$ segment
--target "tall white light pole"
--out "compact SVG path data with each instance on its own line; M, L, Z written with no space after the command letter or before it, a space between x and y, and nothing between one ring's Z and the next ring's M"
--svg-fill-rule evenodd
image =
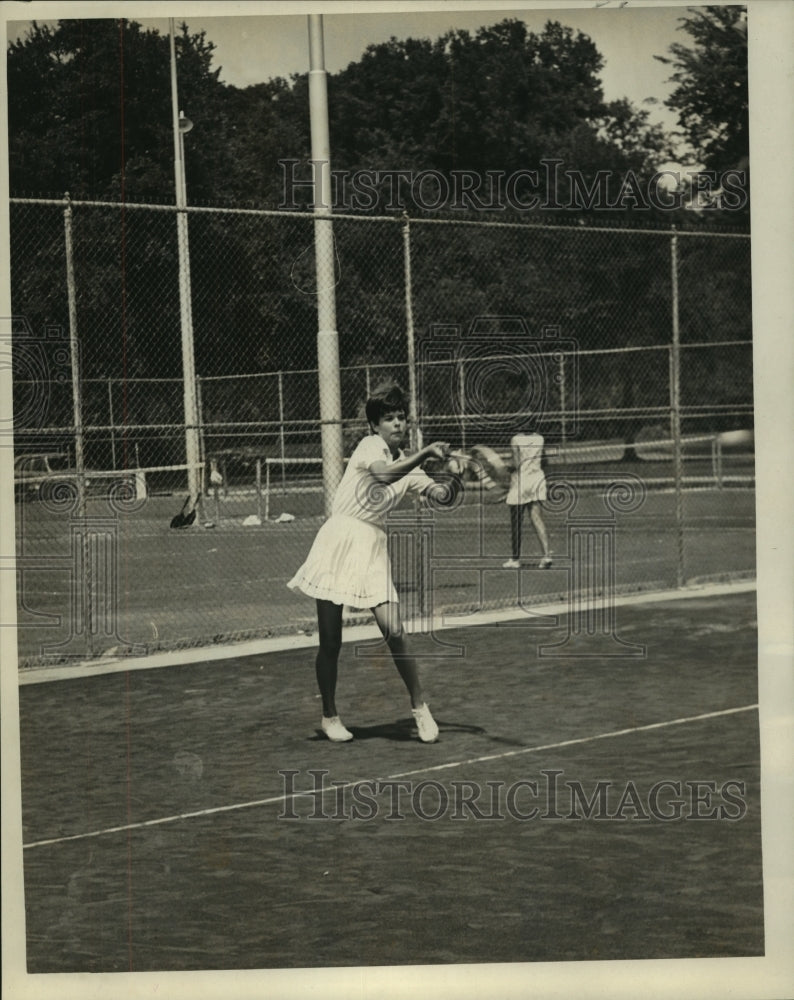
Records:
M333 496L342 476L343 466L343 452L338 335L336 326L335 275L335 250L332 223L330 149L327 97L327 80L324 60L323 17L318 14L308 14L310 57L309 90L312 158L314 186L314 212L315 260L318 306L317 349L325 511L329 515Z
M184 135L192 129L192 124L179 109L176 63L174 18L169 21L175 183L176 195L180 309L183 371L184 414L186 429L186 456L188 492L194 497L201 497L201 485L200 452L192 312L192 301L187 206L184 154Z

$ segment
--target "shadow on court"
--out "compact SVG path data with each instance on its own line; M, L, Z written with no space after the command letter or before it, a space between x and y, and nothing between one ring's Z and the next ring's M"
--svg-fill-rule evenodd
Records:
M313 648L26 686L20 688L28 962L30 972L182 970L745 956L764 954L754 592L616 607L616 628L622 639L646 650L639 656L538 655L538 646L565 639L566 615L557 627L469 627L442 633L464 655L435 657L432 637L413 636L441 734L437 745L418 743L399 676L386 658L344 646L337 702L354 741L336 745L318 737L320 705L314 689Z
M351 725L349 728L356 740L384 740L402 742L417 740L416 727L412 718L402 718L391 723L369 726L359 726ZM484 732L481 727L460 725L440 719L436 719L437 724L447 733L459 732L480 733ZM325 742L326 738L319 728L313 738Z

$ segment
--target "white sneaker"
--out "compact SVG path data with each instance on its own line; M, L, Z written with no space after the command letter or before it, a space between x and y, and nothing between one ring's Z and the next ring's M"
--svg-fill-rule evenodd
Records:
M511 558L502 564L502 568L512 569L516 569L520 568L520 561L517 559L513 559Z
M544 556L540 561L537 568L544 569L549 569L552 565L552 558L549 556Z
M427 705L424 704L418 708L412 709L412 713L417 726L419 738L422 742L429 743L435 742L438 739L439 731L438 727L433 718Z
M336 742L341 742L348 741L353 739L353 735L341 722L339 716L332 717L322 717L322 728L329 740Z

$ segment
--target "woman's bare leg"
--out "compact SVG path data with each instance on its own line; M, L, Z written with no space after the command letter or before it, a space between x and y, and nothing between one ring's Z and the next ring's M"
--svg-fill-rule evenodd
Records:
M319 646L315 663L317 683L322 699L323 714L327 719L337 715L335 696L338 668L338 660L341 647L342 631L342 606L325 600L316 600L319 637Z
M386 602L372 609L377 623L388 645L396 667L410 695L412 708L418 708L423 704L424 698L421 686L417 661L410 652L402 624L398 604L394 602Z

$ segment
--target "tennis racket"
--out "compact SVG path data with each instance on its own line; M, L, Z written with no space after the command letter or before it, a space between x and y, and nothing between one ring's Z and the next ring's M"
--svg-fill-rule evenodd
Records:
M477 479L482 487L489 491L495 491L506 493L509 487L511 476L509 468L501 457L496 451L485 445L477 445L471 448L472 465Z
M186 528L194 523L196 516L196 508L199 497L193 502L191 496L188 495L179 513L173 517L170 523L170 528L175 529Z

